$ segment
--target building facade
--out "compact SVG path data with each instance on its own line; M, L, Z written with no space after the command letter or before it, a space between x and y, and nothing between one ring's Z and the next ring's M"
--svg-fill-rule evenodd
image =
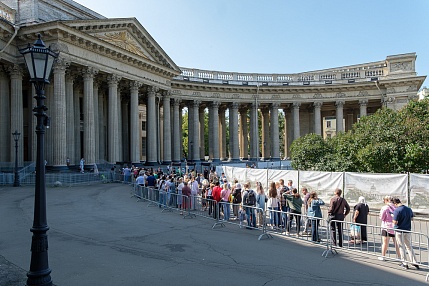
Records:
M18 156L19 165L23 165L24 161L34 161L36 153L35 118L32 113L35 92L30 83L23 58L17 49L34 42L40 32L44 42L60 54L53 69L50 84L46 86L46 103L51 122L46 134L45 155L48 167L64 168L68 157L73 166L84 156L87 165L105 161L155 164L160 161L164 163L179 162L183 158L182 112L185 107L188 111L188 160L203 161L206 155L214 162L222 160L237 161L244 159L256 160L261 157L276 160L287 156L290 145L294 139L309 133L316 133L328 138L338 132L349 130L354 122L382 107L399 109L415 98L426 76L417 76L415 69L416 54L412 53L388 56L384 59L376 62L295 74L234 73L191 69L177 66L135 18L108 19L71 0L35 1L3 0L0 5L0 132L7 135L0 137L0 162L14 162L15 157L13 136L6 136L16 130L21 133ZM209 154L204 153L204 114L208 113ZM284 112L286 120L283 137L279 133L279 112ZM229 142L226 142L227 119L229 123ZM262 142L259 142L259 125L262 129ZM280 149L284 149L286 154L280 154Z

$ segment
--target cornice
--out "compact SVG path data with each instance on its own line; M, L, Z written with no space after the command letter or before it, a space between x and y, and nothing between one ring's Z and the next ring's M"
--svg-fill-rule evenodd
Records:
M170 68L168 68L157 63L123 49L112 44L101 40L82 31L69 26L61 22L50 22L22 28L17 37L22 46L29 42L36 40L38 33L42 34L43 40L48 43L57 42L67 43L102 55L106 57L122 63L126 65L130 65L135 67L166 78L172 78L178 75L181 72Z

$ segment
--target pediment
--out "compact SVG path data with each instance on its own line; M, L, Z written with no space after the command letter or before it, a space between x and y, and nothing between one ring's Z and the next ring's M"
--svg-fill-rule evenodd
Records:
M138 42L130 33L125 30L122 31L106 32L92 34L92 36L96 37L99 39L107 42L124 49L130 52L143 57L147 59L154 60L150 55Z
M134 18L119 18L115 19L104 19L88 20L66 21L62 21L62 23L78 30L109 44L131 53L137 56L176 71L180 72L179 68L164 51L139 22Z

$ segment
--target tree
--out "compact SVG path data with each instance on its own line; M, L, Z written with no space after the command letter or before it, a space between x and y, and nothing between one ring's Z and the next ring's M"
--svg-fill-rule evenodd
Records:
M319 135L313 133L299 138L294 141L291 146L291 152L293 155L292 167L296 169L305 170L312 170L317 164L321 162L321 158L325 158L326 153L330 153L328 145L324 139Z

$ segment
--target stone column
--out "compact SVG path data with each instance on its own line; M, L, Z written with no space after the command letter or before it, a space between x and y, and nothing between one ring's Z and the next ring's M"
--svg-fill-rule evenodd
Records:
M106 142L107 130L106 125L106 121L107 115L106 117L107 112L105 95L105 89L103 88L104 89L99 88L98 100L99 104L98 106L99 112L98 110L99 118L99 138L100 136L99 143L99 158L102 160L107 160L106 151Z
M226 110L224 106L223 106L219 108L219 133L220 135L219 140L220 160L225 160L227 159L226 154L226 129L225 110Z
M137 81L132 81L130 84L130 131L131 135L130 150L130 154L131 158L130 159L132 163L140 163L140 159L141 153L140 155L141 146L140 142L139 115L138 100L139 92L138 94L139 89L143 84Z
M81 122L80 118L81 114L80 105L81 83L80 81L76 81L74 85L73 95L74 117L74 144L75 154L74 152L75 157L74 158L70 158L72 163L76 165L79 165L80 159L82 157L81 150L81 131L80 125L81 127Z
M363 116L367 116L367 110L368 100L366 99L361 99L363 100L359 100L360 110L360 118L365 117Z
M244 160L248 160L249 159L248 152L248 134L247 113L247 107L243 107L239 112L240 112L240 149L241 153L240 155Z
M201 161L205 161L205 106L201 106L199 109L199 126L200 146L200 152L199 157Z
M51 165L57 167L62 167L66 166L67 152L67 117L66 94L66 89L65 74L70 62L61 57L57 59L53 68L54 84L54 95L52 98L52 109L51 113L53 118L50 131L53 136L52 144L53 155Z
M293 131L294 136L293 140L295 140L299 138L300 136L300 113L299 111L301 104L300 102L294 102L292 106L293 120L294 133Z
M173 162L180 162L181 160L181 146L180 142L182 141L182 137L180 131L180 107L181 101L182 100L174 98L173 113Z
M11 133L15 132L15 130L11 131L11 127L10 125L11 119L10 96L9 89L10 91L9 78L5 71L4 71L0 65L0 130L4 133L0 138L0 150L2 150L0 153L0 162L11 162L11 147L10 141ZM6 136L7 133L10 136Z
M270 121L270 131L272 140L271 141L271 156L272 160L280 160L280 147L279 140L280 142L279 131L279 119L278 121L279 116L278 115L279 103L273 103L271 104Z
M11 162L15 162L15 142L13 137L11 133L17 131L21 134L18 141L18 166L23 166L23 152L24 148L23 144L25 135L23 125L23 104L22 85L23 71L19 65L14 65L9 67L10 79L10 116L11 114L10 123L10 134L2 134L2 136L6 136L9 138L10 154Z
M112 163L116 163L119 159L118 149L117 149L119 141L118 124L118 119L119 121L118 114L118 84L122 78L119 75L112 74L107 77L108 87L108 129L107 127L108 133L108 160Z
M288 143L291 137L289 134L291 128L289 127L291 122L290 117L290 111L287 107L283 109L285 121L284 124L284 143L283 141L284 147L284 158L290 157L289 156L289 145ZM287 119L289 116L289 120Z
M54 146L54 135L55 135L51 130L52 125L52 121L55 120L55 115L53 105L54 107L54 96L55 98L54 89L54 84L50 84L45 86L45 94L46 98L45 103L47 107L47 117L48 115L50 126L46 126L45 141L45 146L44 151L45 155L45 159L47 162L47 166L52 166L53 160L53 156L54 152L52 146Z
M156 103L155 99L158 88L151 86L149 89L147 103L147 118L146 122L147 126L146 132L147 142L147 157L146 164L153 165L157 163L157 149L156 114Z
M95 148L95 163L98 163L100 160L99 152L100 142L100 130L99 125L100 127L99 120L99 89L100 83L98 80L94 80L93 89L93 94L94 104L93 102L94 110L94 128Z
M84 86L83 107L83 125L84 129L83 140L85 165L93 166L95 162L95 130L94 107L94 78L98 71L91 67L87 67L81 71L82 73Z
M75 141L74 140L75 122L74 117L74 99L73 101L74 93L73 85L74 83L74 76L67 72L65 76L65 86L66 86L65 90L66 120L66 140L67 144L66 149L66 158L68 157L70 160L71 165L75 157L75 144L71 144Z
M201 101L194 100L193 103L193 151L192 158L193 162L200 161L200 144L199 123L199 107L201 103Z
M229 127L230 132L229 133L229 146L230 154L229 158L231 162L236 162L240 161L239 154L238 123L238 112L239 104L235 102L235 103L230 104L229 109L229 123L230 129Z
M172 151L171 128L171 121L170 114L171 116L170 107L170 92L164 92L163 95L163 160L162 160L164 164L170 164L172 159L172 154L171 156Z
M120 150L120 154L122 154L121 162L129 162L131 161L130 156L130 147L131 143L129 139L130 138L129 129L129 98L127 95L123 95L119 98L121 98L121 113L120 120L121 128L120 145L122 147ZM129 168L132 165L128 165Z
M251 160L255 160L255 161L259 160L259 144L258 123L258 106L257 102L253 103L252 104L252 105L250 117L250 152Z
M320 135L322 135L322 131L321 116L321 107L323 103L321 102L314 102L313 107L314 105L314 121L315 127L314 125L315 134Z
M270 159L270 126L270 122L269 109L267 108L263 108L261 109L262 117L262 146L261 144L262 150L262 158L265 160Z
M192 161L193 159L193 151L194 141L193 143L194 137L194 126L193 122L194 118L193 112L194 114L193 101L191 101L187 103L188 105L188 148L187 152L188 156L187 157L187 161Z
M219 162L220 160L219 143L219 109L220 103L216 101L213 101L210 108L210 117L211 121L210 128L209 145L211 150L212 150L212 154L210 156L213 162Z
M336 106L336 134L338 134L340 132L344 132L343 119L344 118L343 113L343 107L345 102L340 100L338 102L337 100L335 104Z

